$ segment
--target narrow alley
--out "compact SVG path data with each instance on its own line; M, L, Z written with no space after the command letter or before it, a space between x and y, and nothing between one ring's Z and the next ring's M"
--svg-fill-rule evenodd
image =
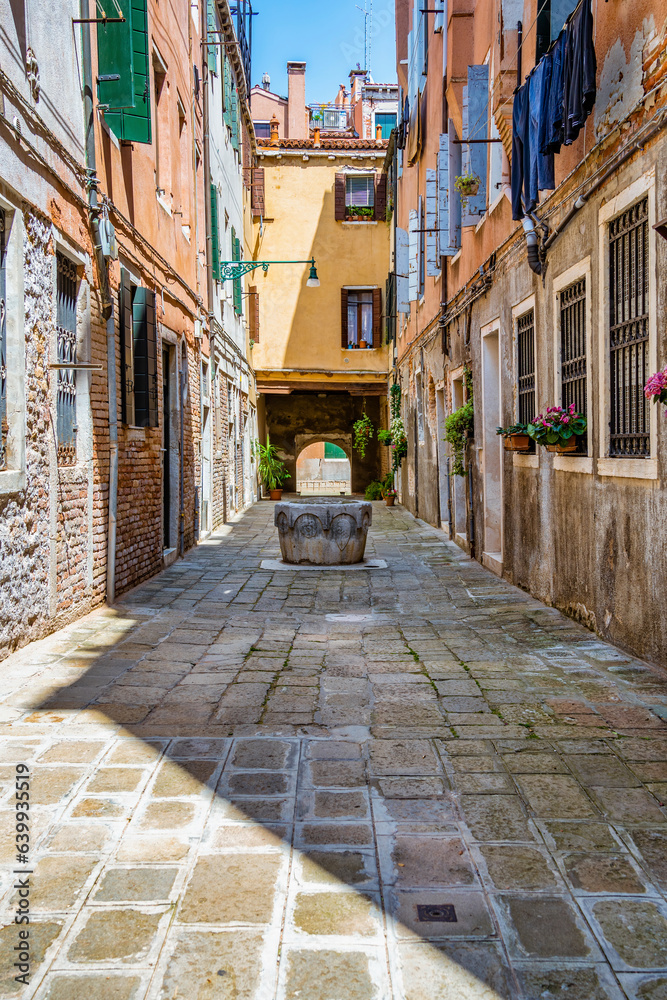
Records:
M591 632L491 574L438 531L400 508L374 504L367 556L386 562L386 569L260 568L279 553L271 502L252 506L148 583L4 660L0 726L3 925L0 996L42 1000L328 1000L664 1000L667 993L667 681L665 673L597 639ZM17 765L29 765L32 978L26 991L13 980L16 839L11 819Z

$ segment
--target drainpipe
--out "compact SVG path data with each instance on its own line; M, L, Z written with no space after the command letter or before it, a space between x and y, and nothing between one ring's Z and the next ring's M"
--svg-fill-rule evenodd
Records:
M543 270L543 266L540 257L540 252L538 242L538 237L532 219L526 216L522 219L522 223L526 237L528 261L529 266L534 273L541 275Z
M116 530L118 479L117 395L116 372L116 346L113 298L111 294L107 261L103 255L99 230L99 210L97 186L92 69L90 23L81 23L83 83L84 87L84 117L86 132L85 145L89 214L102 297L103 315L106 321L109 442L109 478L107 544L107 571L106 594L108 604L113 604L115 597ZM85 22L89 17L89 0L80 0L80 17Z
M184 492L184 416L186 373L186 366L183 361L183 352L181 348L179 362L181 369L179 373L179 379L180 397L179 401L180 423L180 454L179 517L179 553L181 557L184 555L184 529L185 525Z

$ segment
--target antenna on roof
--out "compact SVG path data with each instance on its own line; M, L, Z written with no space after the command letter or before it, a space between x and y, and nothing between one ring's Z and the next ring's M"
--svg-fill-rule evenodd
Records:
M364 70L370 77L371 71L372 24L372 10L373 0L364 0L364 6L363 8L358 5L354 5L364 14L364 62L365 60Z

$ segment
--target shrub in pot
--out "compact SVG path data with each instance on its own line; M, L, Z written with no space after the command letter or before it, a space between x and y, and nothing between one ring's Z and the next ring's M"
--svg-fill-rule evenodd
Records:
M528 424L517 423L508 427L497 427L496 434L503 436L503 443L505 450L522 453L530 451L532 444L530 436L528 432Z
M266 445L261 445L258 440L255 445L255 449L258 460L258 474L272 500L280 500L282 493L282 487L284 482L292 477L287 471L284 463L279 459L277 449L271 443L267 433Z

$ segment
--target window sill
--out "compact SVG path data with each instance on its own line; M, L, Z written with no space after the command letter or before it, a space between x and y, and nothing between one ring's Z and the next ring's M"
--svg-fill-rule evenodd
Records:
M362 226L377 225L379 220L373 220L369 219L367 220L341 220L343 225L348 226Z
M171 205L168 204L166 200L164 200L162 196L156 191L156 200L167 214L171 217L172 215L172 210Z
M597 471L599 476L651 480L658 480L658 474L657 459L600 458L597 463Z
M460 248L455 255L451 257L450 262L451 266L452 265L456 263L460 260L462 252Z
M25 489L26 481L25 471L7 470L0 472L0 495L5 495L17 493Z
M539 468L539 454L529 454L513 453L513 468Z
M553 460L553 469L559 471L586 474L593 474L593 458L586 456L578 456L554 455Z

